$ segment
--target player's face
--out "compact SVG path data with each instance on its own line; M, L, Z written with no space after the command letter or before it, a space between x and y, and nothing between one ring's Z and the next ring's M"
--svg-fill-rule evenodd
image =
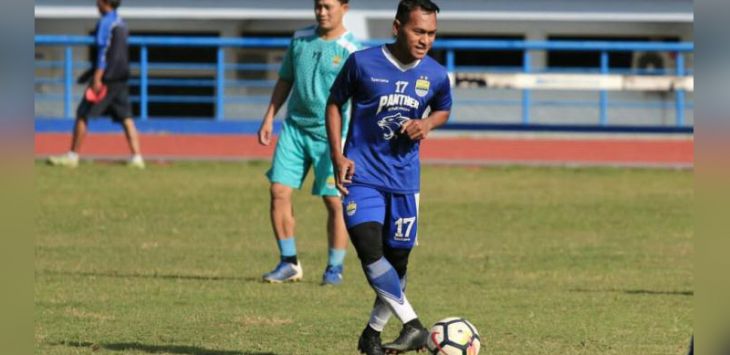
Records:
M394 31L396 36L396 40L399 46L415 60L423 59L431 48L436 35L437 27L436 12L427 13L420 9L416 9L410 12L408 22L401 24L397 19L394 24Z
M328 31L336 29L342 25L342 21L345 14L349 7L349 5L340 3L340 0L316 0L314 9L316 20L320 28L325 31Z

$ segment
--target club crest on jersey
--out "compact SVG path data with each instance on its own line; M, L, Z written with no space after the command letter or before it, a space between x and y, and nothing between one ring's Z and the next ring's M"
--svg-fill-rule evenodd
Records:
M393 138L399 130L404 123L410 119L402 116L400 112L393 115L385 116L377 122L378 126L383 130L383 137L385 140L389 140Z
M427 77L422 77L416 81L415 91L418 96L420 97L424 97L428 94L430 87L430 82L429 82Z
M339 55L335 55L333 58L332 62L333 66L337 66L341 63L342 59Z
M346 208L346 212L348 216L352 216L356 213L357 209L357 204L353 201L351 201L347 204Z

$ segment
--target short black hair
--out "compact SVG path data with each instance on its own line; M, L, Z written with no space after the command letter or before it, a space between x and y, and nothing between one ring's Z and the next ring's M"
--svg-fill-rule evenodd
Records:
M399 4L397 9L396 18L401 24L405 24L409 20L410 14L413 11L420 8L423 11L429 13L437 13L441 10L435 3L430 0L401 0Z
M106 1L113 9L117 9L121 4L121 1L123 0L106 0Z
M337 0L343 5L344 5L349 3L349 0ZM318 0L314 0L315 4Z

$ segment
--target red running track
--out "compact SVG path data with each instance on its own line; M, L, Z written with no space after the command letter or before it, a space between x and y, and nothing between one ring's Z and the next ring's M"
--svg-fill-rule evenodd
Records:
M433 137L423 142L421 147L422 161L431 163L464 164L583 165L670 167L693 167L693 141L692 137L680 138L523 138L499 138ZM219 159L223 160L248 159L271 159L274 144L267 147L260 146L254 135L141 135L141 142L143 153L147 159ZM114 159L126 157L129 153L122 134L89 134L85 140L81 155ZM35 137L35 154L40 157L64 152L68 150L70 134L38 133Z

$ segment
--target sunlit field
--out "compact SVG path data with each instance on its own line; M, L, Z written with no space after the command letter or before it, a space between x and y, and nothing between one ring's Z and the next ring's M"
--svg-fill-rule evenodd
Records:
M35 349L42 354L134 353L139 354L356 354L356 341L367 320L374 295L365 280L354 250L349 246L342 287L323 287L319 284L326 261L325 212L321 200L310 196L311 178L295 196L298 248L306 279L302 283L279 285L262 284L259 277L274 266L279 257L269 223L267 162L232 163L188 162L149 166L140 172L116 164L86 163L73 170L36 164L37 205L35 251ZM624 169L476 168L429 166L423 168L419 244L412 254L407 295L425 325L449 316L463 316L473 322L482 334L482 354L685 354L692 333L693 265L692 171ZM396 337L401 325L394 318L382 336L386 341Z

